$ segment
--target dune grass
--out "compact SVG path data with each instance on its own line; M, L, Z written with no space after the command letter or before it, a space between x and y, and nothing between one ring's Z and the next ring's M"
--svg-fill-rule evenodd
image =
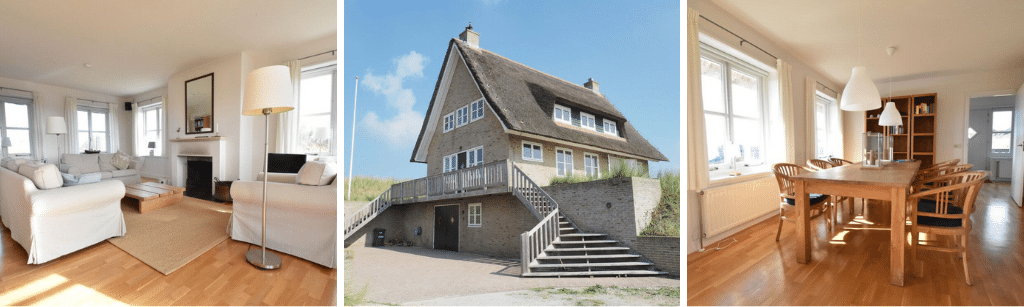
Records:
M660 182L662 194L658 204L651 213L651 219L649 223L641 233L640 236L661 236L680 237L680 174L677 172L660 172L658 176Z
M645 166L637 167L627 167L623 164L618 165L620 166L615 167L610 171L600 175L601 176L588 176L584 175L580 176L574 175L575 176L556 177L552 178L549 183L549 186L564 184L569 184L586 182L614 178L637 177L650 178L648 170Z
M402 182L407 180L401 179L380 177L362 176L354 176L352 179L352 191L351 198L345 200L354 201L370 201L377 197L391 187L391 185ZM348 185L347 178L342 179L341 196L343 199L348 195L347 193Z

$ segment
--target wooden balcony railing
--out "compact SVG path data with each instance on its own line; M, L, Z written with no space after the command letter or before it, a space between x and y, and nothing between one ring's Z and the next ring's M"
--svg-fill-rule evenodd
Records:
M509 179L509 160L501 160L489 163L395 184L391 188L391 202L395 204L404 204L436 200L440 199L499 193L508 193Z

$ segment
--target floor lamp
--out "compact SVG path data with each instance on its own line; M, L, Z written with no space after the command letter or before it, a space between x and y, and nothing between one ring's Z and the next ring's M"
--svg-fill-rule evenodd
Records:
M290 70L287 66L275 65L258 69L251 72L247 76L242 116L256 116L263 115L265 119L265 141L263 178L262 219L261 250L251 250L246 253L246 259L252 265L258 268L267 270L281 268L281 258L272 252L266 252L266 209L267 187L267 154L269 150L269 115L289 111L294 109L293 91Z
M46 133L49 134L56 134L58 137L58 157L57 161L58 165L61 161L60 135L67 133L66 123L64 117L53 116L47 118Z

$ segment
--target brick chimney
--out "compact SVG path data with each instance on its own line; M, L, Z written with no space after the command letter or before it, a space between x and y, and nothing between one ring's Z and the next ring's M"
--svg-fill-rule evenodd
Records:
M471 46L475 48L479 48L479 33L472 31L473 28L471 22L469 24L461 34L460 32L459 38L466 43Z
M600 94L599 89L599 83L593 80L593 78L589 78L587 82L585 84L584 82L584 87L590 89L596 93Z

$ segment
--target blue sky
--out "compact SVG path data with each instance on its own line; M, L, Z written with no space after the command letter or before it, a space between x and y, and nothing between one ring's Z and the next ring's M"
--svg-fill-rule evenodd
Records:
M618 108L639 132L672 161L651 164L651 171L680 170L680 6L678 1L591 1L587 2L482 0L444 1L381 1L347 0L344 5L344 145L345 167L349 164L355 78L359 77L353 174L359 175L404 178L417 178L426 176L426 164L409 162L413 147L433 92L449 40L459 34L470 21L480 36L480 47L565 80L580 84L591 78L600 83L601 92Z

